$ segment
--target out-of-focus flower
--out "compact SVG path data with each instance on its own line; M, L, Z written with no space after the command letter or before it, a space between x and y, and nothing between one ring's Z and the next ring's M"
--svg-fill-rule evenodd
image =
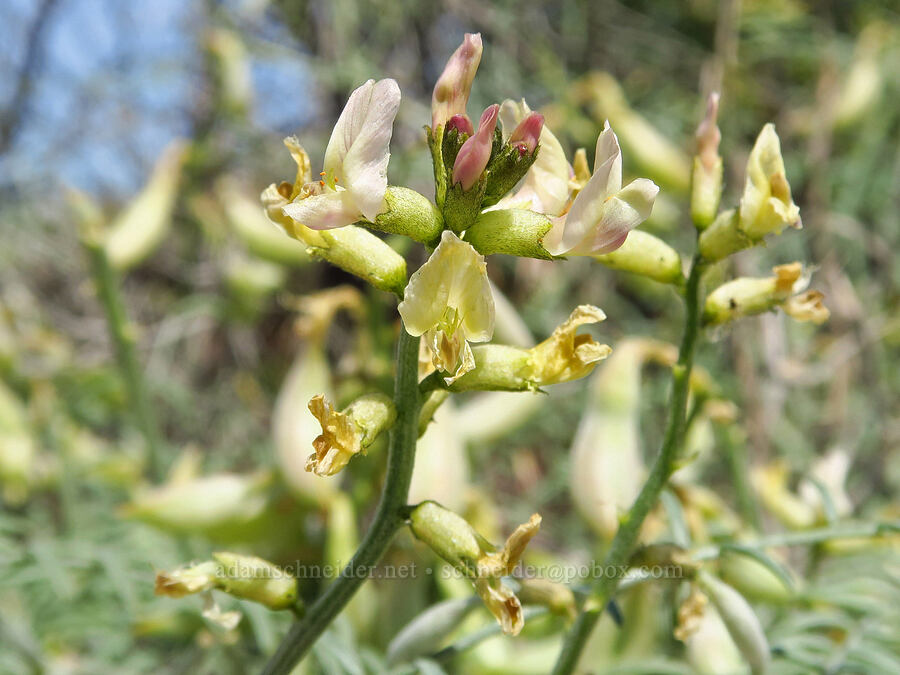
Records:
M271 563L258 557L225 552L213 553L213 560L187 566L171 571L157 571L155 583L155 594L175 598L202 593L206 598L203 616L229 630L234 629L241 617L240 612L222 612L212 597L211 590L218 590L238 598L258 603L272 610L283 610L295 606L298 596L296 579Z
M183 533L223 533L230 529L239 530L261 516L268 502L267 489L272 479L268 474L244 475L221 473L188 480L173 482L141 490L123 509L124 515L149 523L167 531Z
M468 430L464 429L452 400L446 400L434 414L434 420L418 441L416 451L416 460L409 490L408 503L417 503L428 500L436 501L452 510L463 510L466 505L467 488L469 487L469 463L463 435Z
M163 571L157 572L155 582L155 594L176 598L180 598L185 596L202 592L215 587L217 564L213 561L206 562L177 569L169 572Z
M396 410L390 398L382 394L367 394L357 399L341 412L335 411L324 395L316 395L309 402L308 408L321 425L322 433L313 440L314 453L307 459L306 470L321 476L335 475L344 467L354 455L364 451L378 436L384 430L392 426L396 418Z
M810 321L819 324L828 319L829 312L822 302L823 295L816 291L805 291L811 276L804 272L799 262L773 267L773 277L757 278L741 277L728 282L713 290L707 297L704 307L704 322L713 325L725 323L736 319L761 313L780 307L790 316L799 321Z
M225 552L216 552L211 555L217 565L215 587L230 595L258 603L272 610L288 609L296 604L298 595L297 582L288 572L259 557Z
M735 588L743 595L753 600L777 604L786 602L795 596L791 587L786 585L785 581L768 567L754 558L737 551L723 551L719 559L719 573L724 581Z
M371 80L354 90L339 118L326 148L322 181L305 183L291 203L281 208L287 216L312 229L329 229L349 225L362 219L373 221L385 208L385 196L387 189L387 169L392 126L400 104L400 89L393 79Z
M622 154L616 135L607 123L597 140L594 170L592 177L575 198L567 214L557 218L543 239L543 246L553 255L591 255L609 253L623 244L629 232L648 217L659 189L651 180L639 178L622 188Z
M790 186L787 180L779 140L773 124L766 124L759 135L748 159L744 192L740 202L739 221L741 230L752 239L760 239L769 233L780 233L785 226L802 227L798 208L792 199Z
M801 499L814 508L821 514L825 515L825 506L820 488L815 486L814 481L818 481L820 487L824 489L828 494L837 517L849 516L854 508L846 489L846 482L851 463L850 453L841 448L834 448L816 461L810 472L810 477L801 481L798 488Z
M500 581L502 577L510 575L518 564L528 543L540 528L541 518L538 514L533 514L527 523L521 525L510 535L502 548L498 550L477 533L463 518L433 502L424 502L415 508L410 517L410 526L415 536L429 546L434 552L472 580L478 594L499 623L504 633L517 636L524 625L521 603L514 593Z
M719 93L713 93L708 97L706 115L696 130L697 153L693 161L691 201L691 216L698 229L704 229L712 223L716 216L721 196L723 173L723 161L719 154L720 132L716 122L719 104Z
M0 380L0 483L3 499L13 504L22 503L27 497L34 478L37 447L28 424L27 412L20 399Z
M449 59L433 90L432 103L432 129L436 134L438 128L456 115L465 116L467 103L474 78L481 59L483 48L480 33L471 34L466 33L463 42Z
M683 194L688 192L691 168L689 159L678 144L630 105L620 84L613 76L605 72L593 72L575 84L574 94L578 99L588 102L593 119L597 121L608 120L615 127L630 158L641 171L660 183L668 190Z
M477 131L465 141L457 154L453 164L452 179L453 184L460 184L464 191L472 188L480 179L487 165L491 155L494 134L499 112L499 105L493 104L483 111Z
M699 614L694 614L688 630L675 636L685 643L686 657L691 666L701 675L711 675L736 674L745 670L746 664L715 607L705 602L699 607Z
M187 155L187 146L181 142L175 142L166 149L157 161L149 181L135 198L112 222L106 235L105 250L111 265L119 270L133 267L151 255L164 240L171 226L173 209L176 201L183 163Z
M816 509L805 501L796 496L788 487L789 473L789 468L785 461L777 461L755 469L751 472L751 483L765 506L780 521L785 525L793 529L802 529L810 527L817 521Z
M571 451L571 490L574 503L585 520L605 539L611 539L619 526L619 515L630 507L642 485L646 471L641 454L639 428L640 392L640 377L646 349L641 340L627 340L618 344L611 358L591 378L587 407L576 432Z
M423 335L430 350L434 366L440 371L449 374L446 380L448 385L476 366L469 342L483 342L492 339L494 324L494 306L483 256L477 253L471 245L461 240L452 232L444 231L440 243L426 263L412 275L398 309L407 332L415 336Z

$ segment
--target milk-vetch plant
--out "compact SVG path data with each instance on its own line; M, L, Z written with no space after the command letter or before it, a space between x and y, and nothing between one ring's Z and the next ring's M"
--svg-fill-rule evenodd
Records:
M591 473L618 464L590 453L617 452L609 440L631 438L636 421L632 391L615 407L617 378L612 371L593 388L599 407L579 429L580 463L576 497L583 511L600 502L597 530L608 539L604 569L628 569L645 521L677 469L691 458L684 446L688 424L714 395L707 382L691 374L702 328L777 308L799 320L823 321L829 315L799 262L777 266L771 279L739 278L705 294L704 275L714 264L788 226L800 227L799 209L793 202L774 126L765 125L750 155L743 194L738 207L719 212L723 175L717 124L718 96L711 97L698 133L692 172L691 209L698 244L685 273L681 254L656 236L635 229L650 216L660 187L648 179L623 180L624 157L615 131L607 121L596 141L592 171L583 148L570 160L542 116L520 100L489 105L474 124L466 107L483 48L480 35L467 35L435 85L427 141L433 161L435 201L408 188L387 184L393 121L402 104L399 86L392 80L369 81L353 91L331 134L319 174L297 138L284 140L298 168L294 180L270 185L261 195L267 217L289 236L304 243L310 256L320 258L397 297L400 322L393 397L368 392L339 412L321 391L307 402L323 429L313 443L305 470L330 477L352 462L365 462L365 450L383 431L390 431L386 475L376 513L351 561L295 623L265 669L270 674L289 673L351 599L403 526L470 581L505 633L516 635L527 619L519 596L563 608L561 615L573 618L554 672L571 673L598 618L615 594L622 575L603 574L578 590L578 603L569 588L535 590L533 583L508 580L542 522L537 513L513 532L501 548L492 544L459 515L433 502L408 503L417 439L439 405L453 392L477 390L535 392L544 387L588 376L613 350L579 329L607 318L601 309L586 303L571 307L571 317L533 348L493 343L496 314L485 258L498 254L558 261L577 255L672 286L684 301L684 328L678 355L653 343L627 342L617 367L628 372L626 387L638 377L641 363L662 352L673 377L662 448L644 477L627 476L618 495L590 493L611 480L595 481ZM769 659L764 633L741 595L692 562L682 566L696 596L708 595L739 650L759 673ZM409 237L428 248L429 259L409 276L405 259L373 231ZM684 640L697 630L688 619L704 605L698 600L685 609ZM670 558L682 565L690 556L682 550Z

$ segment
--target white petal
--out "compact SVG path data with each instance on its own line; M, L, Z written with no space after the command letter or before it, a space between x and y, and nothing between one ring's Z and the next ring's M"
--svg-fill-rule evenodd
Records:
M599 181L606 183L606 195L613 195L622 188L622 155L620 146L616 135L611 128L607 120L602 131L598 138L595 151L594 169L592 181L595 175Z
M501 125L503 141L506 142L512 132L516 127L531 111L524 99L517 102L511 99L505 99L500 107L499 117Z
M352 93L334 128L326 150L324 168L329 177L333 175L350 193L360 212L371 222L382 211L387 183L387 172L392 126L398 110L401 96L399 87L393 79L386 79L376 82L371 79Z
M576 197L566 217L564 224L556 224L544 239L544 246L552 255L561 255L571 251L580 245L591 233L596 231L597 224L602 219L607 198L619 191L621 185L622 163L621 152L617 138L607 122L597 141L595 163L595 171L588 182Z
M307 197L286 205L281 209L285 214L294 220L310 228L320 230L337 228L352 224L360 220L361 214L349 192L345 190L332 191L327 189L324 193Z
M641 178L635 180L614 196L606 200L602 206L600 218L592 232L570 251L570 255L591 255L608 253L620 247L629 232L649 217L654 201L659 189L651 180Z

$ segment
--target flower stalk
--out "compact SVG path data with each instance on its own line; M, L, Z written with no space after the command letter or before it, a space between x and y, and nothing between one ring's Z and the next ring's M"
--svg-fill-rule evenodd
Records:
M111 263L99 232L93 228L84 226L80 241L87 252L92 276L106 317L109 333L115 347L117 363L125 385L129 402L135 416L135 420L145 443L150 477L156 480L162 476L162 461L161 457L162 441L157 419L149 396L141 367L136 354L136 326L129 321L120 289L121 282Z
M693 260L685 291L685 324L678 360L672 371L672 390L669 403L669 417L662 447L643 486L634 503L624 516L612 541L604 562L605 569L619 569L626 565L634 549L644 520L658 500L659 496L676 467L675 460L683 443L686 425L686 413L691 372L700 329L700 311L702 300L701 278L705 267L703 260L698 253ZM553 675L565 675L574 672L583 649L605 606L616 590L619 580L616 575L604 575L595 582L592 597L586 602L566 637L553 671Z
M417 379L419 340L401 329L399 340L394 395L397 418L390 435L387 470L380 501L373 520L363 540L350 562L341 574L309 608L302 618L295 623L263 671L264 675L284 675L290 672L348 603L386 551L398 529L404 524L407 508L407 499L413 468L421 400Z

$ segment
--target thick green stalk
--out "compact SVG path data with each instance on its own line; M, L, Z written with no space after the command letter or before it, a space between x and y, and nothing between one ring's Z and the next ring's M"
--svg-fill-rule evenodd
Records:
M619 569L627 563L635 547L641 527L649 511L653 508L675 467L674 462L682 445L686 426L686 414L690 377L699 330L701 298L700 283L703 267L699 254L694 259L685 290L685 327L677 363L673 368L673 384L669 408L669 419L662 447L646 481L631 508L621 521L604 561L604 569ZM567 675L574 671L584 647L604 608L616 589L620 578L614 575L603 575L595 582L592 596L579 614L565 639L562 650L553 671L554 675Z
M92 276L96 285L98 295L104 309L110 335L115 346L117 362L126 386L128 400L146 445L149 473L153 479L161 478L162 471L160 454L162 443L156 416L146 388L141 367L135 350L136 328L128 319L120 290L120 279L110 263L106 251L99 238L86 234L81 239L88 254Z
M404 523L418 432L418 422L421 399L417 380L419 339L401 329L398 350L394 397L398 417L390 435L387 471L380 501L371 525L353 558L341 574L308 609L302 619L295 623L263 671L264 675L284 675L290 672L347 604L358 589L366 581L385 552L397 531Z

